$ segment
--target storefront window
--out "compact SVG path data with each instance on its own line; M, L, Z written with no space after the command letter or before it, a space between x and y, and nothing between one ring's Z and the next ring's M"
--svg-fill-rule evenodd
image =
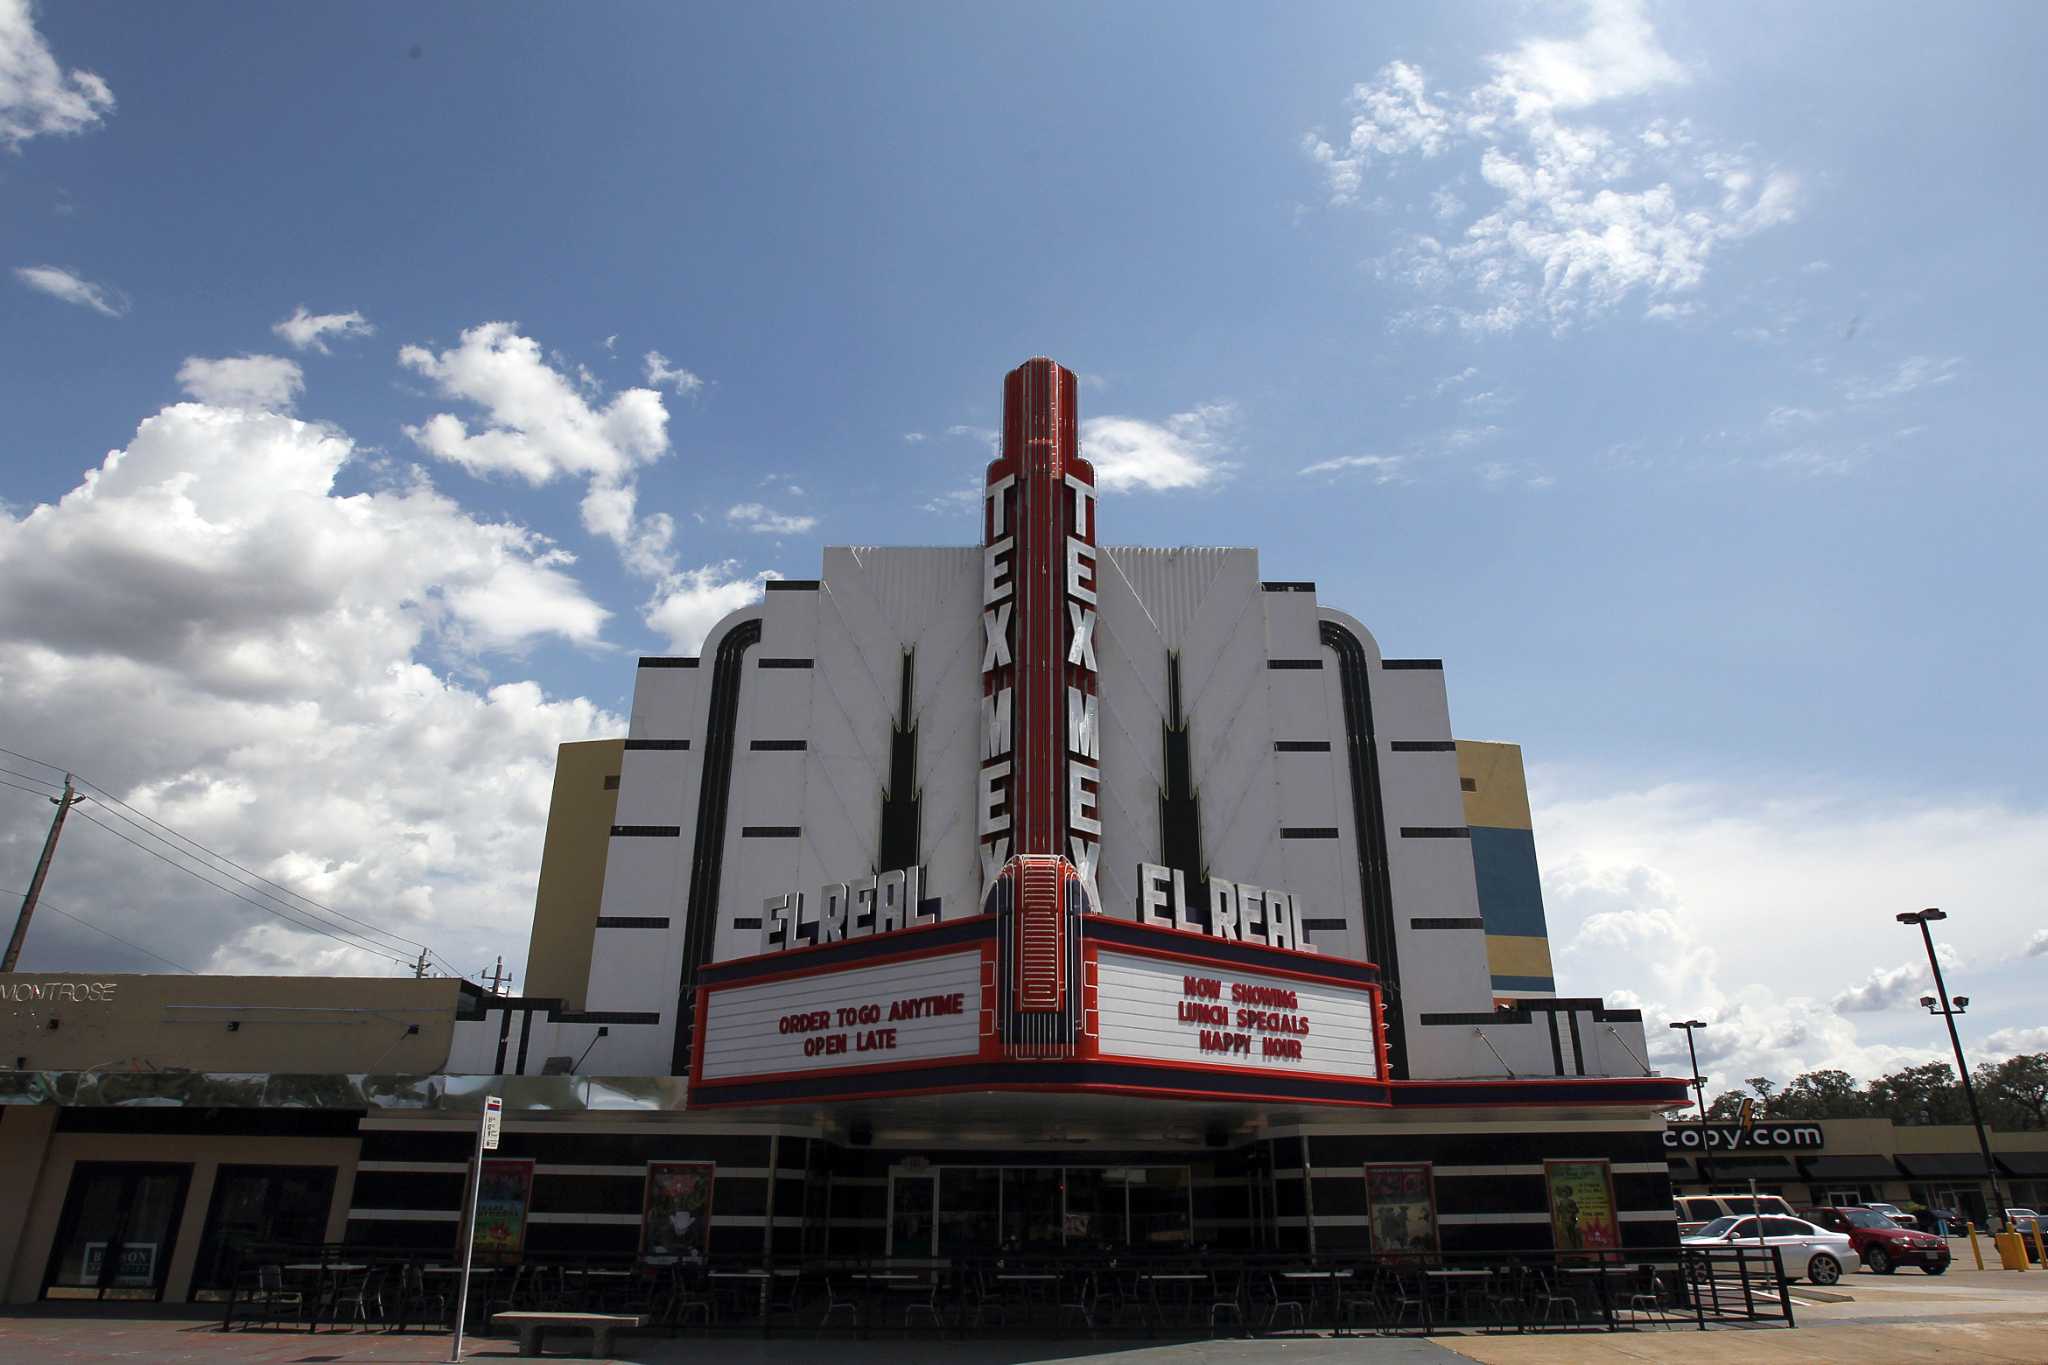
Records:
M940 1172L939 1254L949 1256L984 1254L995 1248L998 1238L999 1178L994 1168L946 1167Z
M1066 1172L1066 1244L1070 1247L1122 1247L1126 1241L1126 1209L1128 1184L1140 1172L1127 1168L1069 1168Z
M60 1230L47 1273L46 1298L156 1299L160 1296L190 1176L191 1166L82 1162L75 1165Z
M1062 1172L1059 1168L1010 1168L1002 1171L1002 1239L1004 1247L1025 1250L1040 1250L1060 1247L1063 1241Z
M324 1242L335 1174L333 1167L282 1167L226 1165L219 1168L192 1284L195 1290L224 1290L231 1285L237 1263L246 1249L263 1245L315 1247Z
M1179 1167L1146 1167L1139 1172L1141 1178L1130 1186L1130 1244L1138 1248L1167 1249L1186 1245L1191 1239L1188 1169Z

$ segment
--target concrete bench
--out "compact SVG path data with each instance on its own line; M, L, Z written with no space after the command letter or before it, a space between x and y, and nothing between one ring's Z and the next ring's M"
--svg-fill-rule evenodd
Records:
M575 1312L511 1311L492 1314L492 1325L506 1325L515 1329L518 1336L518 1351L521 1356L538 1356L542 1354L545 1334L550 1331L578 1330L591 1332L594 1338L591 1355L602 1357L611 1355L612 1333L621 1328L636 1328L646 1326L648 1320L645 1316Z

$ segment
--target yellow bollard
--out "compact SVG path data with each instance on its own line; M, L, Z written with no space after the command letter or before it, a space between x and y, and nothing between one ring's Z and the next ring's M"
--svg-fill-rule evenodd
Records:
M1985 1267L1981 1248L1977 1240L1977 1231L1973 1223L1966 1223L1966 1230L1977 1269L1982 1271Z
M2042 1230L2042 1220L2038 1218L2033 1223L2033 1231L2036 1259L2040 1261L2044 1269L2048 1269L2048 1246L2044 1246Z
M2000 1257L2001 1268L2021 1272L2026 1271L2028 1258L2024 1239L2018 1231L2009 1227L1994 1235L1994 1242Z

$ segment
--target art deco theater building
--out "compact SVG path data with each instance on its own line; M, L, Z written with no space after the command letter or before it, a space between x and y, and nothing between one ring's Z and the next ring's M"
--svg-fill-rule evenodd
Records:
M1003 1246L1280 1247L1331 1252L1428 1239L1446 1249L1673 1243L1662 1113L1686 1100L1683 1082L1651 1073L1639 1014L1554 993L1518 750L1454 740L1441 661L1387 656L1368 628L1301 582L1262 581L1255 549L1122 547L1077 442L1074 374L1040 358L1006 376L1001 456L987 467L976 544L941 548L829 547L816 580L784 580L711 631L699 657L640 659L627 738L563 750L525 992L461 995L444 1065L395 1100L359 1084L324 1138L354 1142L329 1225L366 1244L441 1243L453 1237L479 1093L507 1096L506 1160L530 1160L525 1247L630 1252L653 1236L655 1188L684 1169L704 1177L689 1223L711 1255L972 1254ZM1578 1231L1556 1220L1567 1182Z

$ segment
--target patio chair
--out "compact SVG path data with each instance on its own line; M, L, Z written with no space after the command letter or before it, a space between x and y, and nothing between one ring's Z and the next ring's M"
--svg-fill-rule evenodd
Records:
M1637 1321L1646 1315L1669 1328L1673 1325L1670 1313L1670 1305L1662 1277L1654 1264L1642 1263L1633 1267L1633 1275L1628 1284L1626 1311L1631 1321Z
M934 1270L925 1283L914 1287L906 1296L902 1314L904 1329L909 1330L915 1317L924 1316L935 1330L944 1330L943 1310L939 1299L942 1283L940 1274Z
M978 1266L968 1274L965 1280L970 1308L968 1316L975 1327L986 1327L993 1316L1006 1328L1011 1324L1008 1306L1002 1298L993 1291L986 1272Z
M1377 1289L1381 1305L1381 1329L1383 1333L1397 1333L1402 1331L1412 1311L1417 1326L1426 1335L1431 1325L1431 1314L1423 1282L1418 1275L1413 1277L1398 1272L1383 1270L1379 1278Z
M1485 1329L1506 1331L1510 1326L1519 1331L1522 1327L1528 1310L1527 1301L1530 1274L1520 1262L1494 1269L1486 1291L1487 1322Z
M1541 1271L1531 1271L1526 1300L1532 1319L1546 1325L1555 1320L1561 1325L1567 1318L1574 1327L1580 1322L1580 1306L1577 1299L1568 1293L1559 1292L1549 1275Z
M301 1291L286 1285L282 1268L274 1263L257 1267L250 1279L248 1288L236 1290L246 1326L257 1322L280 1323L288 1316L295 1323L304 1317L306 1309L305 1297Z
M1226 1314L1233 1318L1240 1332L1246 1331L1244 1272L1238 1267L1210 1270L1211 1293L1208 1314L1208 1323L1211 1333L1215 1332L1221 1317Z
M1098 1301L1095 1278L1093 1271L1067 1272L1061 1279L1055 1312L1058 1320L1064 1322L1070 1315L1077 1316L1092 1334L1096 1328L1095 1318Z
M1307 1325L1307 1304L1303 1300L1286 1296L1283 1292L1283 1285L1275 1272L1265 1271L1262 1276L1265 1290L1262 1305L1265 1330L1272 1331L1281 1317L1289 1317L1295 1330L1305 1330ZM1291 1283L1287 1288L1291 1291Z
M677 1264L668 1267L668 1276L665 1284L650 1307L650 1314L673 1328L678 1327L695 1315L707 1329L718 1321L715 1297L707 1291L698 1270Z
M1160 1314L1145 1292L1137 1270L1125 1268L1109 1271L1106 1285L1098 1285L1097 1315L1111 1326L1122 1326L1134 1315L1139 1326L1149 1326Z
M1356 1267L1349 1283L1340 1282L1336 1302L1336 1330L1339 1335L1361 1318L1367 1326L1376 1330L1382 1327L1384 1316L1376 1266L1361 1265Z
M429 1288L417 1263L408 1261L399 1268L398 1286L393 1298L390 1329L401 1332L416 1319L422 1327L439 1327L447 1322L451 1310L447 1296L437 1288Z
M857 1328L861 1320L861 1311L859 1302L856 1298L842 1294L838 1277L828 1274L825 1278L826 1300L818 1325L818 1331L821 1336L837 1313L844 1312L847 1316L849 1324Z
M515 1268L509 1280L502 1279L502 1269L490 1285L490 1292L483 1296L483 1305L478 1321L488 1323L496 1312L527 1311L531 1306L528 1297L528 1285L529 1267L523 1263Z
M386 1270L380 1266L371 1268L339 1284L332 1302L332 1311L329 1318L331 1325L339 1326L345 1313L352 1330L358 1323L367 1329L373 1322L382 1323L384 1319L384 1305L382 1288Z

